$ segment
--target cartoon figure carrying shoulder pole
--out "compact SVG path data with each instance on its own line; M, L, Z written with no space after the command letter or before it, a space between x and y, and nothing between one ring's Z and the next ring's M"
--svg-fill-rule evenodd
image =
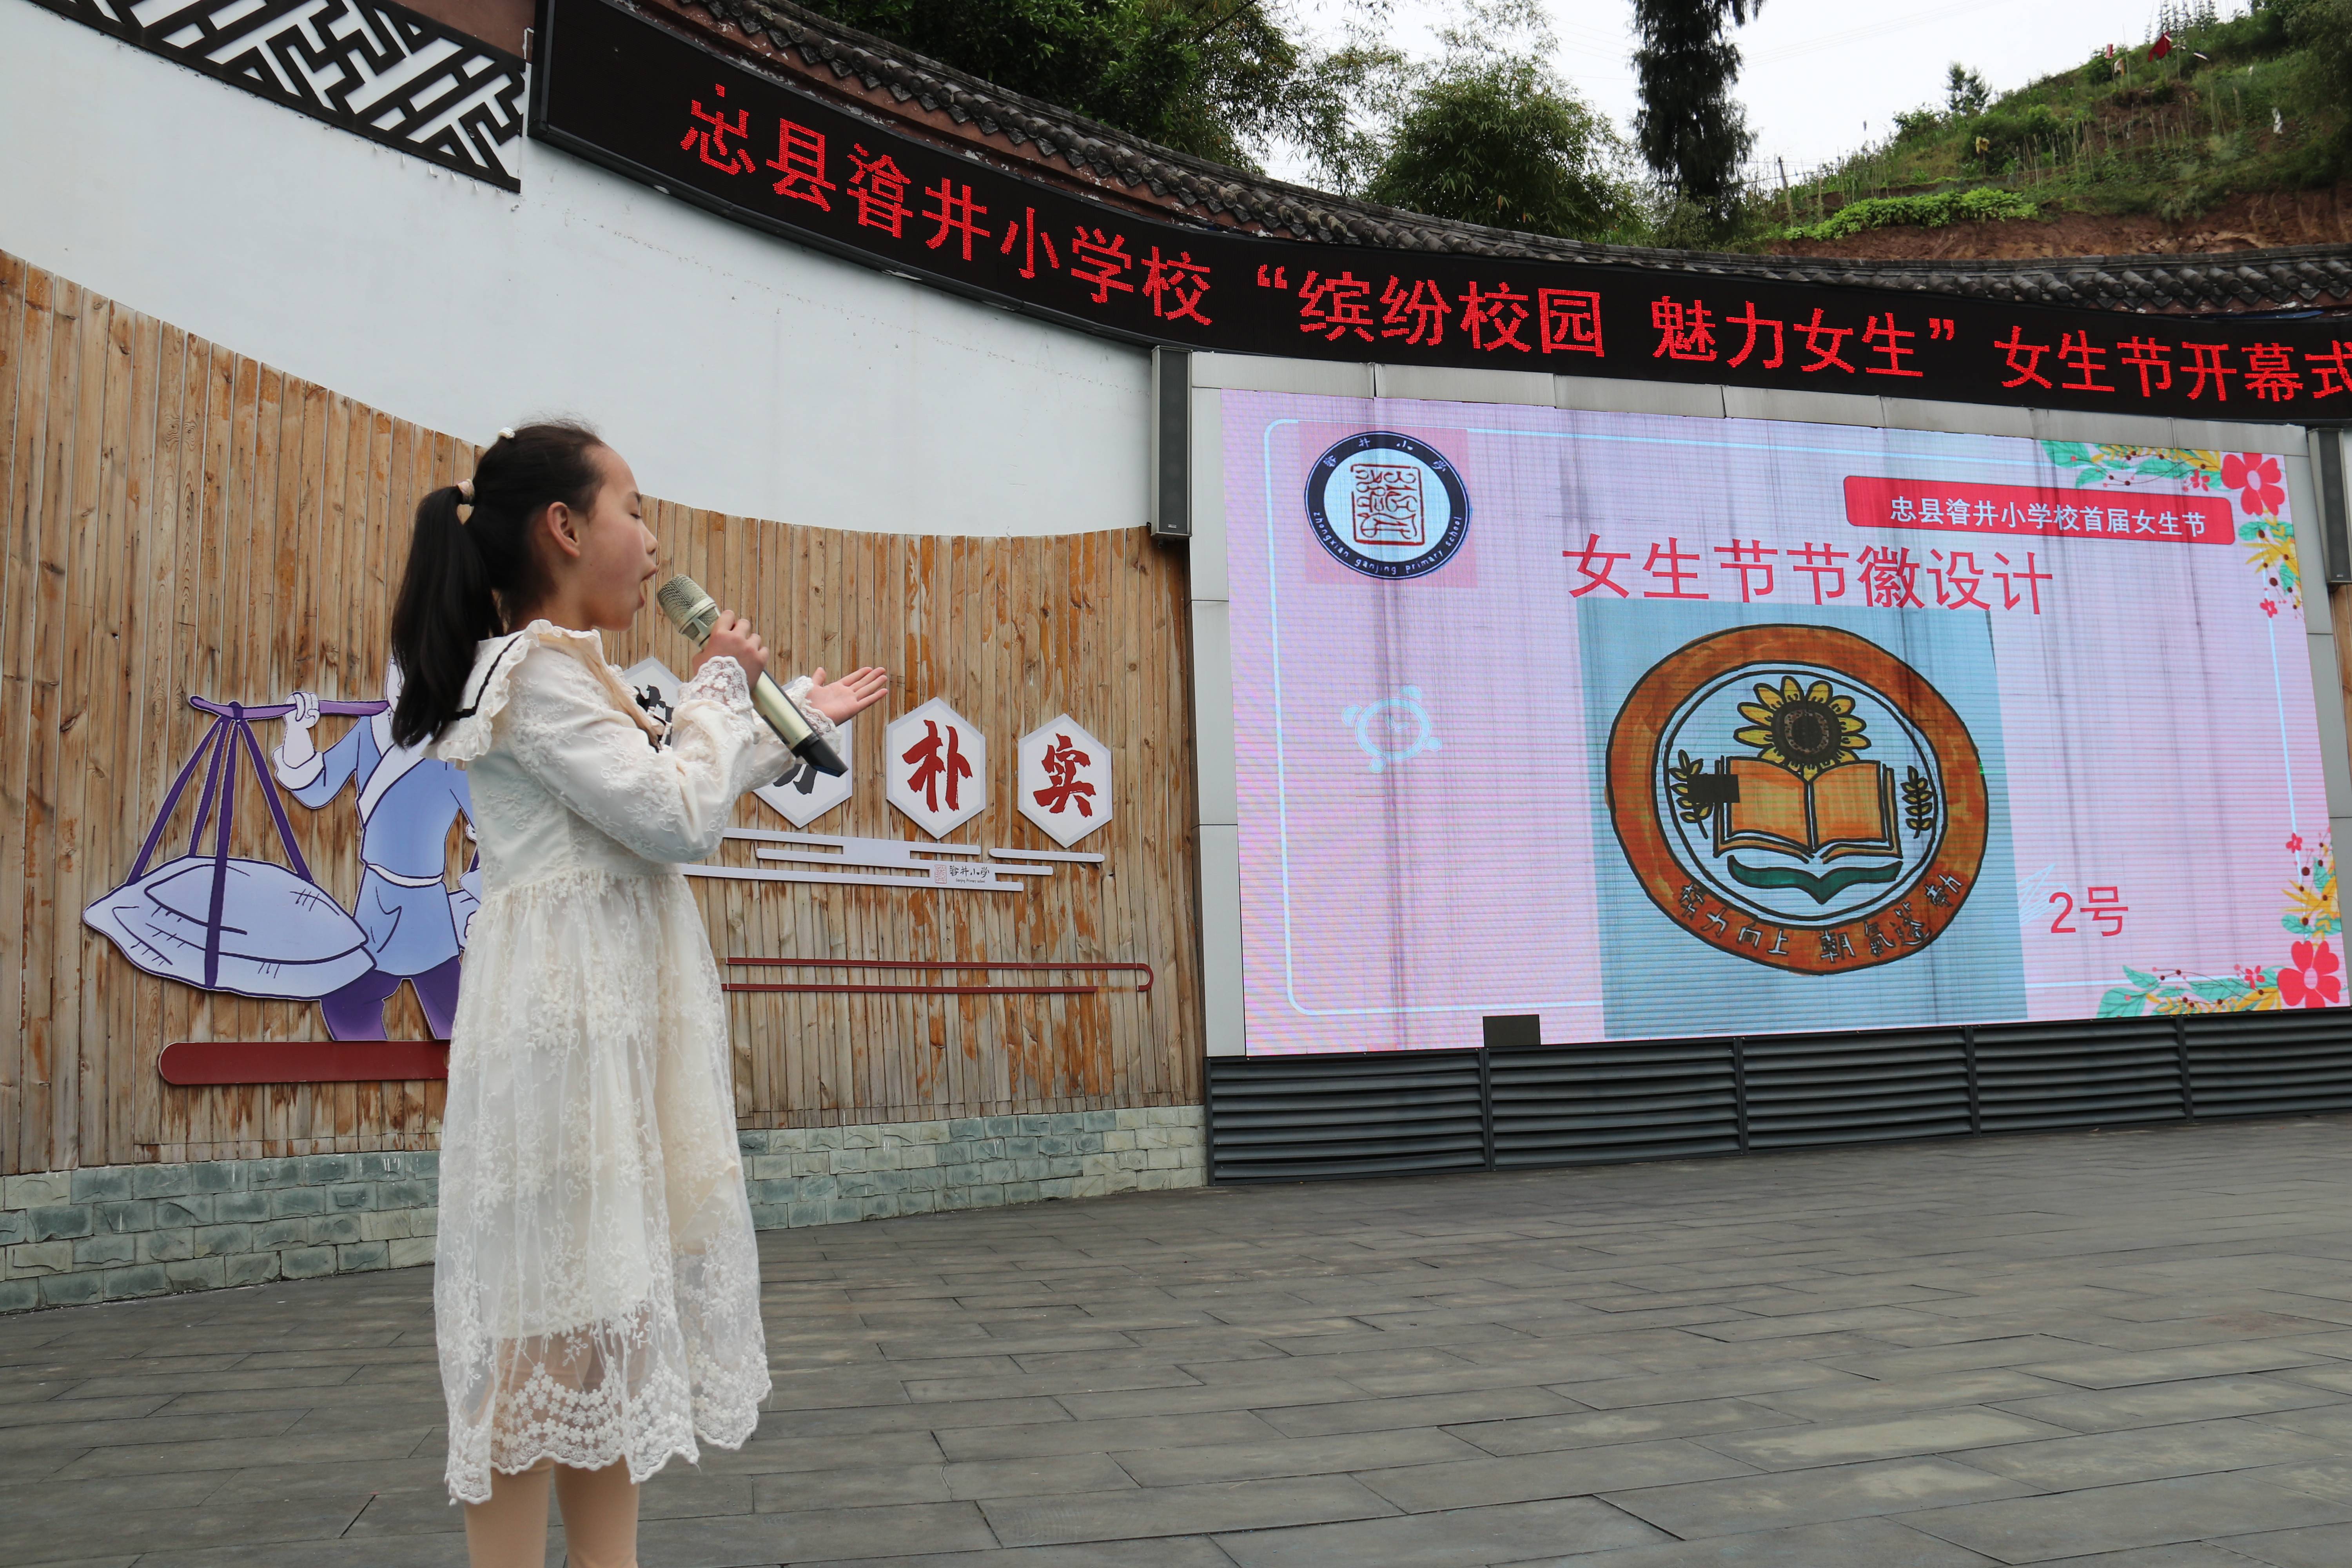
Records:
M447 1039L456 1008L466 927L478 903L478 870L469 870L455 890L444 882L448 829L462 815L472 837L470 798L463 770L428 756L425 746L402 747L392 742L390 710L357 722L326 752L317 751L311 735L320 710L315 694L299 690L289 697L285 739L271 755L278 781L306 807L323 808L349 784L357 793L363 872L352 914L364 934L371 970L319 999L327 1029L336 1040L384 1039L384 1008L404 978L412 984L434 1037ZM397 661L387 665L384 690L388 703L397 703L403 679Z

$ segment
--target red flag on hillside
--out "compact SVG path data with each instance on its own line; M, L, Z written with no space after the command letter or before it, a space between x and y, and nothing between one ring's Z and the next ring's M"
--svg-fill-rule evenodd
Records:
M2152 60L2158 60L2168 55L2174 47L2168 31L2161 34L2151 47L2148 58Z

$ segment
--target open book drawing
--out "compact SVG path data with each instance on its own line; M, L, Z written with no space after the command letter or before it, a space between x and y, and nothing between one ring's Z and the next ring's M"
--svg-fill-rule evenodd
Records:
M1785 865L1750 866L1728 858L1725 867L1734 879L1755 888L1800 888L1822 903L1855 883L1890 881L1901 871L1895 771L1885 763L1862 760L1826 769L1809 782L1786 767L1750 757L1718 759L1713 831L1714 852L1725 858L1740 849L1833 862L1870 856L1874 863L1842 865L1821 876Z

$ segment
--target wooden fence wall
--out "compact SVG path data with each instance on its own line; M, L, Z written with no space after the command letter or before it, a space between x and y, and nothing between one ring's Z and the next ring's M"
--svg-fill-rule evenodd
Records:
M175 1040L325 1039L316 1005L218 995L143 974L81 920L83 907L125 879L169 787L209 721L186 698L262 704L297 689L362 700L382 695L389 604L418 496L470 472L474 448L242 357L0 253L0 1173L117 1163L430 1146L437 1130L440 1085L429 1081L177 1088L157 1076L159 1051ZM697 881L717 953L725 957L1142 961L1157 973L1150 994L988 997L735 995L738 1107L746 1126L781 1126L1198 1102L1202 1086L1183 564L1133 529L1052 539L979 540L809 529L660 504L651 513L670 560L752 611L794 668L885 664L896 677L892 696L857 725L857 793L809 830L889 838L922 837L884 802L880 758L887 719L940 696L988 734L990 805L954 840L1023 848L1053 847L1013 806L1015 740L1066 709L1114 752L1115 819L1078 847L1108 856L1104 868L1067 867L1019 894ZM319 883L349 909L359 883L359 817L348 791L320 810L287 807ZM282 861L262 788L242 782L232 853ZM682 671L691 652L649 612L607 651L622 666L652 652ZM424 1037L422 1014L404 986L389 1018L394 1037ZM354 721L327 718L316 732L323 751ZM747 799L745 826L791 826ZM194 812L192 789L171 829L184 843Z

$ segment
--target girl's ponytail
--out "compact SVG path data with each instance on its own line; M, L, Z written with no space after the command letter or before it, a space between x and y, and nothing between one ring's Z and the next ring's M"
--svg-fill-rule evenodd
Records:
M603 479L593 453L603 444L587 426L551 421L506 431L480 456L473 479L430 492L418 506L408 558L391 620L392 651L404 678L390 725L395 744L411 745L434 738L461 710L479 641L506 631L515 610L537 598L543 576L530 532L548 506L560 500L583 514L591 512Z
M393 711L392 732L396 744L412 745L432 737L460 707L478 641L503 629L496 594L483 559L459 513L467 500L457 486L433 490L418 506L407 563L391 621L392 650L402 674L402 686Z

